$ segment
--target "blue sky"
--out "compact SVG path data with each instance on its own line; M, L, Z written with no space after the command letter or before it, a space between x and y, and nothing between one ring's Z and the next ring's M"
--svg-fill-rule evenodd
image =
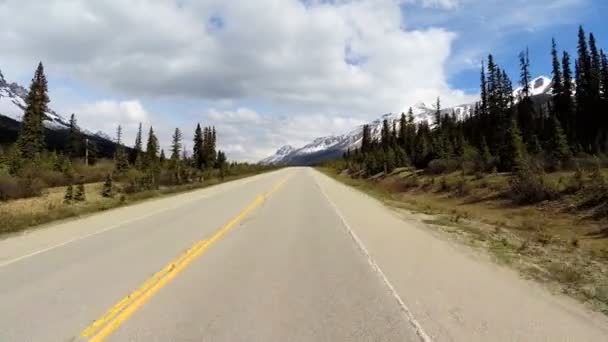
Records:
M519 50L530 48L533 75L549 75L549 53L551 37L556 37L560 48L575 52L578 24L595 33L600 47L608 48L608 27L600 16L608 11L608 1L596 0L233 0L143 0L126 4L125 0L69 1L6 0L0 3L0 20L6 28L0 32L0 68L8 79L27 85L37 62L41 59L45 64L51 88L52 108L66 116L75 112L83 127L112 134L118 124L124 125L126 141L132 140L138 124L153 125L165 147L175 126L183 129L187 147L196 123L218 126L221 146L233 160L259 160L285 144L302 145L319 136L344 133L387 112L402 111L418 102L430 103L439 95L446 106L475 100L478 91L479 65L481 58L492 52L516 82Z

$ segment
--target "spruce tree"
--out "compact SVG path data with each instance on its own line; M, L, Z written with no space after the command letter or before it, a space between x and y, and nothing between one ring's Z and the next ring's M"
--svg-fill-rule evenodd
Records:
M411 106L408 111L407 118L407 126L405 140L405 150L407 155L411 159L414 153L415 145L414 147L415 142L416 132L416 125L414 119L413 111Z
M227 163L226 164L227 160L225 153L221 151L218 151L217 156L217 166L219 170L220 174L220 178L223 180L225 176Z
M372 150L372 146L371 129L369 125L364 125L362 134L361 151L362 153L366 153Z
M576 132L577 124L575 119L573 98L574 86L572 78L570 55L564 50L562 58L563 81L562 92L562 102L561 109L565 130L571 145L575 144L576 140Z
M550 139L548 145L548 151L551 157L552 163L556 169L560 169L566 161L567 162L571 157L571 152L568 143L567 138L563 130L559 121L556 116L552 116L551 121L551 130Z
M141 170L143 166L143 151L142 124L140 121L138 128L133 149L133 154L131 159L136 169Z
M166 158L165 154L164 149L161 149L160 154L159 160L161 167L164 167L166 163Z
M174 180L178 183L181 183L181 164L180 157L182 146L182 134L178 127L176 128L173 135L172 140L171 149L170 166L174 176Z
M68 139L67 148L69 157L73 159L83 156L82 155L81 151L82 147L82 138L81 133L76 120L75 114L72 114L69 122Z
M101 196L105 198L108 198L113 197L113 181L112 176L111 174L107 174L103 185L102 188Z
M388 119L384 119L382 128L381 133L381 142L382 146L386 151L390 145L391 137L391 131L389 125Z
M116 148L114 157L115 165L115 173L120 174L126 172L129 166L127 152L126 154L125 148L122 144L122 128L120 125L117 127L116 138Z
M584 30L579 26L578 43L578 56L575 64L576 92L576 106L577 130L577 136L584 150L591 153L594 137L594 132L593 123L591 119L590 106L590 95L591 91L590 86L591 63L588 50L587 42Z
M601 152L603 143L603 131L602 127L604 122L601 112L601 58L596 43L594 35L590 32L589 37L589 68L589 99L588 108L590 112L589 116L591 131L593 135L592 140L593 148L593 152L597 153Z
M435 121L434 123L435 125L435 129L439 129L441 125L441 120L442 116L441 115L441 104L439 96L436 101Z
M148 170L153 169L158 167L159 157L158 155L159 151L159 145L158 140L154 132L153 127L150 127L148 134L148 137L145 154L145 168Z
M72 183L70 183L66 188L66 190L64 196L64 203L67 204L71 204L74 199L74 191Z
M483 166L484 171L490 171L493 166L493 159L494 159L490 151L485 138L486 137L482 136L481 141L480 155Z
M488 100L488 94L487 83L486 79L484 62L482 60L481 71L480 80L481 98L481 102L479 110L479 114L484 118L486 114L487 116Z
M534 106L531 98L530 87L531 77L529 67L530 69L529 53L526 48L526 51L520 53L520 85L523 89L519 95L519 102L517 107L518 117L518 121L522 131L523 139L526 144L530 144L533 135L535 134L536 128L534 124L536 117L534 110ZM506 101L503 105L505 108L511 105L510 101ZM508 79L505 73L503 79ZM509 91L506 88L505 91Z
M504 146L501 150L499 161L502 170L507 171L514 171L524 163L526 157L524 145L518 125L516 120L511 120L511 124L508 131L508 135Z
M146 185L150 188L158 188L158 180L160 171L159 148L159 143L157 138L154 132L152 127L149 128L148 138L147 145L144 157L144 169L146 173L146 179L147 177Z
M78 183L76 189L74 196L74 201L78 202L82 202L86 201L86 197L84 184L82 181Z
M204 141L203 132L199 123L197 125L194 136L193 155L194 160L194 164L197 169L202 170L205 163L204 158Z
M40 154L43 150L45 146L44 127L43 122L46 118L46 113L48 110L48 104L50 101L48 95L48 85L42 63L39 63L38 67L32 80L29 91L25 99L26 107L22 118L21 129L17 143L21 151L21 156L26 160L31 160Z
M407 121L405 113L402 113L399 120L399 125L398 142L401 146L405 146L406 142L407 128Z

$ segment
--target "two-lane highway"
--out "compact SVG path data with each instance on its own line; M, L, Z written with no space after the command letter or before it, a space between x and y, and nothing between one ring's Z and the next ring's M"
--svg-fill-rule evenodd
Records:
M291 168L74 220L0 240L0 341L418 341L422 340L471 341L598 341L608 336L605 321L576 304L551 295L493 265L475 259L425 231L418 223L406 221L370 198L344 186L309 168Z

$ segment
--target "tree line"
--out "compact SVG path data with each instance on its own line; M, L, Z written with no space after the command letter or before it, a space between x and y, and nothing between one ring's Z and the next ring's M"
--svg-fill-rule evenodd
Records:
M162 149L153 127L149 127L144 147L143 127L140 123L132 148L123 143L123 131L121 126L117 127L112 160L99 158L95 145L78 126L76 116L72 113L66 133L63 148L50 150L45 144L45 128L44 123L47 118L49 100L48 85L42 62L36 70L28 92L17 141L7 148L0 148L0 200L40 195L43 189L51 186L68 185L65 196L66 202L84 200L84 183L104 181L103 196L113 196L118 190L114 185L114 180L119 180L122 186L119 190L127 193L156 189L162 186L169 186L197 182L216 177L222 179L227 175L231 175L256 171L258 167L244 163L228 162L225 153L217 148L217 132L215 126L202 127L198 123L194 129L193 149L189 152L185 147L181 130L177 127L173 134L168 157Z
M553 40L551 46L552 77L550 94L533 96L531 87L530 62L528 50L522 51L519 56L520 71L519 76L520 91L514 95L513 84L507 73L498 64L491 53L482 63L480 78L480 99L468 115L459 118L455 112L449 113L443 112L438 98L433 122L415 122L412 108L398 120L384 120L379 139L375 138L370 126L364 125L360 148L345 153L344 158L351 172L371 175L381 172L387 173L400 166L412 165L417 168L430 168L439 171L460 168L466 163L477 172L501 171L510 172L534 166L543 170L555 170L574 167L576 157L601 156L608 152L608 62L605 50L598 49L593 32L588 35L579 27L577 55L573 63L567 51L558 52L557 43Z

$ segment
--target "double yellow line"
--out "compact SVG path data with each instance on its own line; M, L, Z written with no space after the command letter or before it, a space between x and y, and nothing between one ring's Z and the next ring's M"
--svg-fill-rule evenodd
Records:
M271 190L266 193L259 196L236 216L215 232L213 236L208 239L201 240L167 265L160 271L155 274L137 289L121 300L110 309L99 319L83 330L80 335L80 338L93 342L100 342L104 340L114 331L119 327L164 286L165 286L199 256L203 254L206 250L219 240L230 230L242 221L284 184L288 179L285 179L275 184Z

